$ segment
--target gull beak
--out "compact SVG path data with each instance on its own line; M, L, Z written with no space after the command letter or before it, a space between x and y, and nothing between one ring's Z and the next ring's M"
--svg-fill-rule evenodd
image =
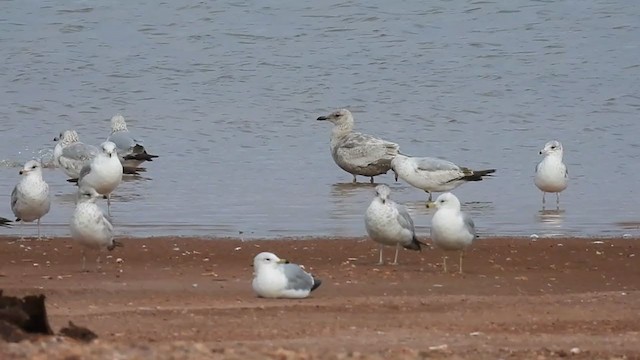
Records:
M326 116L321 116L317 118L317 121L324 121L328 119L328 117Z
M19 176L20 175L26 174L26 171L24 170L20 170L19 172Z
M276 262L279 264L288 264L289 262L288 260L284 259L280 259Z
M543 153L542 149L539 153L541 156Z
M436 203L433 201L428 201L426 204L426 208L436 208Z
M59 141L59 136L58 138L57 136L53 138L53 141L57 141L55 142Z

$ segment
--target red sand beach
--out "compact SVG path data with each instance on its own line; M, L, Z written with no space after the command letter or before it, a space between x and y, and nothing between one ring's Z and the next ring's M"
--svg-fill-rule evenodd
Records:
M465 275L456 274L457 254L450 254L450 274L441 273L441 250L425 248L422 252L401 251L399 266L377 266L377 244L363 238L244 241L229 239L151 238L120 239L125 246L103 256L102 270L96 272L92 255L87 262L91 272L81 273L80 247L67 238L44 241L19 241L7 237L0 240L0 288L7 295L45 294L50 321L55 332L71 321L95 331L100 337L88 345L58 336L17 343L0 343L0 358L68 359L93 358L218 359L382 359L463 358L474 359L521 358L640 359L640 241L633 239L560 238L556 239L494 238L478 240L465 256ZM301 265L324 281L321 287L304 300L258 299L251 290L252 259L260 251L270 251ZM394 250L388 247L384 256L390 260Z

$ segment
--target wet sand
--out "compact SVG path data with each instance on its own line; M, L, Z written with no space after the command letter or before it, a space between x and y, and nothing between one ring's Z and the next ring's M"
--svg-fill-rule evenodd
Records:
M152 358L309 359L458 358L481 359L512 358L640 358L640 242L636 239L560 239L492 238L478 240L465 256L465 275L457 274L457 254L450 254L450 273L441 273L441 251L427 248L421 252L401 251L399 266L377 266L377 245L365 238L245 241L230 239L152 238L121 239L125 246L103 256L102 271L96 271L94 257L88 256L89 273L80 272L80 248L68 238L43 241L15 241L14 237L0 240L0 287L8 295L45 294L52 327L57 331L70 320L94 330L100 338L87 346L59 336L14 344L0 343L0 358L20 358ZM258 299L251 290L252 257L260 251L270 251L304 266L324 281L309 299L297 300ZM386 248L385 257L390 261L394 249Z

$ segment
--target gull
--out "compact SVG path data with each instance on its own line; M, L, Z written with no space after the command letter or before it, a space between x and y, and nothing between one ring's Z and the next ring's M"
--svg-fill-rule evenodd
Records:
M78 187L90 187L96 190L97 193L106 196L108 204L108 212L110 216L110 195L115 190L122 180L123 168L117 155L116 146L113 142L107 141L101 144L102 152L95 156L93 160L82 168L78 181Z
M331 121L334 125L331 136L330 148L333 159L338 166L347 172L352 174L354 184L357 180L356 175L371 177L369 182L374 183L374 176L387 173L390 168L391 160L398 154L399 148L398 144L383 140L370 135L353 132L354 124L354 120L350 111L345 109L340 109L326 116L321 116L316 119L320 121Z
M426 245L416 239L413 220L405 207L389 199L390 189L387 185L382 184L375 187L376 195L367 209L365 215L365 227L371 239L379 243L379 260L378 265L383 265L383 245L396 246L396 250L393 265L398 265L398 251L400 246L408 249L420 251L422 245Z
M273 253L267 252L262 252L255 256L253 264L254 268L254 276L252 284L253 289L259 297L268 298L306 298L310 293L321 285L321 281L305 271L298 265L289 263L286 259L281 259Z
M556 204L559 208L559 193L566 189L568 185L568 171L566 166L563 162L563 149L562 145L559 141L553 140L546 143L540 154L545 156L542 161L538 163L535 169L535 174L534 183L543 192L542 203L544 208L545 201L545 195L547 192L556 193Z
M98 148L92 145L88 145L80 142L77 132L73 130L66 130L57 137L53 138L57 143L54 149L54 164L62 169L68 177L73 180L78 179L82 167L89 162L100 152Z
M11 225L11 220L8 219L3 217L0 217L0 226L6 227L10 227Z
M143 141L128 130L126 122L123 116L119 114L117 114L111 118L111 133L107 139L115 144L118 152L118 155L126 173L130 173L132 171L137 171L142 170L138 167L145 161L151 161L159 156L148 154L143 144Z
M73 239L79 242L85 247L101 250L102 248L106 248L110 251L122 244L113 239L113 227L109 219L105 216L100 208L96 205L95 201L99 195L94 188L88 187L81 187L78 191L76 205L70 221L71 232ZM86 267L86 263L85 248L82 249L82 270L85 271ZM97 268L100 269L100 255L98 255L97 262Z
M41 239L40 230L40 219L50 211L50 202L49 187L42 177L42 167L40 162L35 160L31 160L26 162L23 168L19 172L22 177L18 184L14 188L11 195L11 208L14 214L17 218L16 221L27 222L32 222L37 219L38 235L38 239Z
M464 249L470 245L476 237L475 226L473 221L469 215L460 211L460 203L458 198L449 191L438 196L435 202L427 202L427 208L436 207L437 209L432 218L431 227L431 238L435 245L446 251L459 251L459 273L463 274L462 262ZM446 254L443 258L443 271L447 273L446 260Z
M431 157L410 157L399 153L391 162L391 168L394 172L396 181L400 178L415 187L423 190L429 194L429 201L432 201L432 192L443 192L452 190L465 183L471 181L481 181L482 177L494 173L496 169L478 170L473 170L465 167L461 167L449 161Z

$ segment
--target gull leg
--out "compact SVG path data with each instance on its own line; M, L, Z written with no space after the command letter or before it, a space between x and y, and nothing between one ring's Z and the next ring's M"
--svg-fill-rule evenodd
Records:
M353 181L351 182L356 183L357 183L357 180L356 175L353 175Z
M394 262L390 264L393 265L398 265L398 256L399 248L399 244L397 244L396 247Z
M96 270L97 272L101 271L102 267L101 266L101 256L100 249L96 260Z
M432 193L428 191L427 192L429 195L428 201L431 202L432 200Z
M378 261L377 265L382 265L384 264L383 259L383 246L381 243L379 246L379 263Z
M543 191L542 203L544 206L545 202L545 196L546 192Z
M556 203L558 209L559 207L559 193L556 193Z
M446 262L447 256L445 255L443 255L443 272L445 272L446 274L447 270Z
M110 209L110 194L107 195L108 211L108 215L111 216Z
M40 225L40 218L38 218L37 223L38 239L39 240L41 240Z
M87 272L86 267L86 258L85 249L83 249L81 250L82 258L82 272Z
M370 183L373 184L374 184L374 178L372 175L370 178Z
M460 251L459 262L459 273L462 274L463 272L462 268L463 256L463 251Z

